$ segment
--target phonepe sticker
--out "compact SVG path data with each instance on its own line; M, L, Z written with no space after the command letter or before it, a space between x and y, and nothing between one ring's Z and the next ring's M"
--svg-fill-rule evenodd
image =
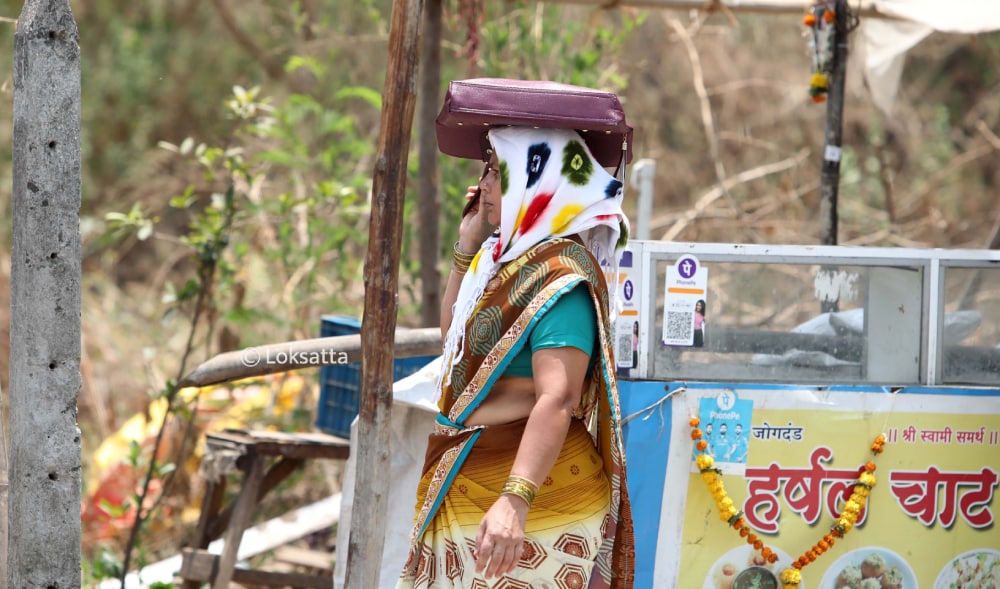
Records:
M637 256L630 250L625 249L619 259L618 292L618 312L615 322L615 361L618 369L634 369L638 366L639 346L639 300L637 262Z
M708 273L708 268L702 266L698 259L692 255L683 255L674 265L667 268L665 288L662 344L674 346L695 346L695 307L700 300L704 306L706 300Z

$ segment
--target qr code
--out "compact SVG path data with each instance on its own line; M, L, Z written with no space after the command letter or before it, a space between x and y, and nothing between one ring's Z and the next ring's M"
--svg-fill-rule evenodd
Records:
M617 337L617 344L616 357L620 359L631 359L632 353L632 334L622 334Z
M667 312L666 339L670 341L691 341L693 338L693 313L689 312Z

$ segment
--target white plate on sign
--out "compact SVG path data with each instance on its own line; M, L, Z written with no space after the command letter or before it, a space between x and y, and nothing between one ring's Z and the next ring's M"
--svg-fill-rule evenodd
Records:
M986 587L990 587L990 580L994 587L1000 586L1000 551L982 548L965 552L950 560L938 575L934 585L934 589L960 589Z

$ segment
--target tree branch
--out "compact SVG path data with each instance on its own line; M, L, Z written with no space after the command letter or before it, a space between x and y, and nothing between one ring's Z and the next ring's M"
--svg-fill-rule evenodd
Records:
M687 51L692 70L692 83L700 104L700 111L702 122L709 147L709 154L713 164L717 182L721 192L726 198L733 210L738 210L726 187L726 172L720 154L718 137L715 129L711 104L704 82L704 77L699 54L692 40L691 36L678 19L664 17L667 23L676 33Z
M725 194L727 190L737 185L761 178L768 175L786 170L801 164L809 154L809 149L803 149L793 156L780 161L750 169L728 178L719 185L714 187L699 198L694 207L687 210L683 217L677 220L673 225L660 239L666 241L675 240L691 222L702 214L712 203ZM658 221L654 221L650 226L656 226Z
M253 38L240 27L225 0L211 0L225 27L233 36L237 44L259 63L270 77L277 80L284 80L285 74L283 66L270 57L260 46L256 44Z

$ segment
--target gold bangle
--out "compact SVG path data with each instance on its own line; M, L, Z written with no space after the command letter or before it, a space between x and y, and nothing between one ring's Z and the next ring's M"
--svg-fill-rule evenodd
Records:
M538 493L539 485L527 478L516 475L509 475L506 481L512 481L522 483L527 485L531 488L534 493Z
M469 268L476 254L470 254L463 252L459 249L459 243L457 240L453 247L454 253L453 258L453 266L455 271L460 274L464 274Z
M520 498L529 506L531 505L534 499L534 495L531 491L530 488L522 484L516 484L507 482L501 490L501 495L507 494L516 496Z
M530 507L537 493L537 485L528 479L514 475L510 475L501 490L501 494L508 494L520 497Z
M454 258L458 261L470 262L475 256L477 252L470 253L466 253L459 249L460 242L456 241L453 246Z

